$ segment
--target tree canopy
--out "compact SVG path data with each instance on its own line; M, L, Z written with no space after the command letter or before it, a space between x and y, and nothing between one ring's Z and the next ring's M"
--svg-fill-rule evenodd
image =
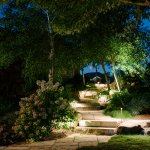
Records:
M140 28L142 24L142 19L147 17L149 12L147 7L143 7L135 5L124 5L124 3L118 3L118 1L109 0L105 1L88 0L78 1L69 1L61 0L43 1L39 0L35 1L19 0L14 0L3 6L4 11L3 16L0 20L1 28L1 37L2 41L0 44L1 48L0 53L2 54L0 67L4 67L6 68L16 60L20 58L23 62L23 71L25 79L29 82L34 82L45 69L45 73L47 73L50 66L49 58L50 58L51 49L53 49L53 64L55 68L55 76L62 76L66 71L69 75L74 68L80 70L84 66L93 61L101 63L107 62L117 64L123 71L127 70L131 73L136 67L140 68L140 65L143 65L145 55L145 48L144 44L136 44L139 43L147 43L146 35ZM51 32L48 31L50 27ZM139 53L136 56L135 53Z

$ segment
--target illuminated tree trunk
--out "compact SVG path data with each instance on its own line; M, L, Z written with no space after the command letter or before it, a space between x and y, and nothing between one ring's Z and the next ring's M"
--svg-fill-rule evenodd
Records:
M112 64L114 76L117 87L117 88L120 93L121 89L120 91L120 86L118 80L115 67L115 63L113 62Z
M52 27L51 25L53 20L55 19L53 17L53 19L50 23L49 13L47 9L46 11L43 12L45 12L47 16L48 26L48 31L49 35L50 45L51 49L50 50L49 57L51 68L50 67L48 78L49 76L49 81L51 79L53 83L54 68L54 37Z
M84 72L84 68L80 69L82 70L82 75L83 85L85 85L85 77Z
M100 64L102 65L102 67L104 74L107 85L108 91L110 91L110 87L109 82L106 71L104 63Z
M97 66L97 65L95 66L96 70L96 77L98 73Z
M54 70L54 39L53 35L50 35L50 44L51 48L49 56L51 68L49 69L52 70L48 73L52 73L51 74L53 80Z

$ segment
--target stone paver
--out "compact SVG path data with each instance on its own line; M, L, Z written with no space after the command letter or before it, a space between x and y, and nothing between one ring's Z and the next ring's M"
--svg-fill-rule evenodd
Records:
M66 142L64 143L56 143L52 146L78 146L78 142Z
M0 150L4 150L5 148L5 146L0 146Z
M87 146L97 146L98 144L99 143L106 142L112 137L110 136L92 135L85 135L77 133L76 133L68 136L68 137L55 140L39 142L37 142L29 144L17 144L11 145L7 147L2 146L1 145L0 150L75 150L80 147Z
M55 146L50 149L51 150L75 150L79 147L77 146L63 146L59 147L61 146L57 147Z
M82 114L82 119L87 120L94 120L94 115L92 114Z
M99 144L100 143L104 143L108 142L111 138L113 136L97 136Z
M45 146L51 146L57 141L54 140L50 140L52 141L47 141L37 142L29 144L27 145L31 147L34 146L32 147L37 146L42 146L40 147Z
M66 143L70 142L73 142L74 141L74 137L70 137L68 138L64 138L56 140L55 143L58 143L63 142L61 143L68 142Z
M76 137L74 141L77 142L97 142L98 140L97 141L97 136L95 135L87 135L89 136L86 135L84 136L82 136Z
M40 147L37 146L35 147L31 147L31 149L29 150L50 150L51 148L52 147L48 147L42 146L44 147L38 146Z
M85 146L83 147L88 146L97 146L98 144L98 142L81 142L80 144L79 142L79 147L82 147Z
M17 146L9 146L5 148L8 150L28 150L31 149L27 146L28 147Z

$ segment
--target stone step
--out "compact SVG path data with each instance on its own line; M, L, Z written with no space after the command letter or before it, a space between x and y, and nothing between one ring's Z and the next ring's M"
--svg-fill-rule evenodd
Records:
M93 111L95 112L91 111L93 112L89 111L83 111L81 112L82 111L78 112L83 120L105 120L112 119L112 117L111 116L107 116L103 115L104 114L100 111Z
M83 127L77 126L76 128L76 132L84 133L88 134L87 133L99 135L112 135L116 134L117 130L117 128L113 128L103 127Z
M80 102L83 103L90 103L92 105L100 105L98 101L98 99L85 98L80 99Z
M105 110L88 110L86 111L78 111L78 113L85 114L103 114L103 111Z
M72 106L77 112L80 111L94 110L100 110L101 108L99 104L93 104L93 105L89 103L75 103L71 104Z
M119 126L120 122L120 120L118 119L113 119L109 120L111 119L107 120L106 119L104 120L79 120L79 126L82 127L104 127L109 128L107 127L113 128L117 128Z
M89 103L84 103L80 102L82 103L77 103L76 102L75 107L91 107L92 105L92 107L96 106L100 106L99 103L91 103L93 104Z
M78 112L81 111L94 110L100 110L102 108L99 106L88 106L86 107L77 107L74 109Z
M86 90L84 91L79 91L79 97L82 98L95 98L97 95L98 94L97 91L90 90Z

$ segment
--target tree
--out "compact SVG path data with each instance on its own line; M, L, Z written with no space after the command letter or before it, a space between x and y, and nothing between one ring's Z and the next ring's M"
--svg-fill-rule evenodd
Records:
M1 30L5 31L2 35L2 31L1 33L1 39L2 39L0 44L1 48L0 51L2 55L0 56L6 58L0 60L4 62L0 64L2 69L2 67L7 67L14 62L18 60L20 60L22 63L23 72L23 76L26 82L26 88L30 92L33 87L34 84L35 86L35 82L39 77L39 79L46 78L44 74L48 73L49 63L48 58L49 48L50 46L48 40L47 26L46 22L47 22L45 15L40 11L30 7L28 3L25 3L16 7L15 2L14 4L13 2L8 4L6 8L4 10L4 17L0 19L1 26ZM7 57L4 55L8 55Z
M118 3L131 4L143 6L150 6L150 1L148 0L108 0L111 1ZM49 4L50 2L43 1L42 3L42 0L35 0L35 2L37 2L45 4ZM2 5L2 3L10 1L11 0L4 0L0 2ZM25 0L29 2L31 0Z
M136 46L135 43L125 41L115 37L112 37L107 40L106 41L106 48L105 52L107 53L107 60L112 64L114 75L118 90L120 91L121 90L120 87L116 72L116 69L119 69L123 71L128 74L132 75L136 74L141 75L143 71L144 73L146 62L146 51L144 47L140 47L140 41L136 40Z
M55 73L56 71L55 78L56 76L60 78L63 76L67 76L66 75L70 77L72 76L73 78L74 71L75 69L80 70L80 67L82 59L82 53L78 46L78 42L75 36L64 36L56 35L55 52L55 59L54 63Z
M108 89L109 90L110 88L108 78L106 72L104 63L108 61L108 58L107 58L109 54L107 51L112 51L108 49L110 42L109 41L105 42L107 38L123 32L126 26L126 23L129 18L129 14L130 15L127 11L130 7L126 6L118 6L118 7L113 9L109 11L104 14L100 14L95 22L95 24L91 26L85 31L81 32L80 36L81 44L81 49L84 49L86 58L88 61L88 63L93 62L100 64L102 64L102 66L104 73Z
M49 54L48 50L52 47L50 43L54 44L54 42L56 43L55 50L55 58L53 61L55 69L55 79L60 80L61 77L64 72L68 72L66 73L71 75L73 68L79 68L80 70L80 64L81 66L80 60L82 60L83 59L78 55L83 53L79 53L79 49L76 45L77 43L75 40L75 34L73 38L73 36L64 36L57 34L56 33L53 43L47 29L48 27L47 21L47 17L43 11L43 10L35 8L29 7L28 9L28 4L20 5L16 7L16 3L9 3L9 5L7 9L6 9L4 13L5 17L0 20L3 25L8 29L8 34L12 29L16 37L11 37L14 39L10 42L9 46L11 43L15 44L15 48L14 45L12 46L15 50L19 50L17 51L13 51L16 58L12 61L14 61L19 58L24 62L24 67L25 67L23 71L24 76L27 82L32 86L36 79L37 80L39 74L47 72L50 65L48 58ZM5 44L6 38L5 40L4 38L4 43L1 43L3 46L8 44L6 42ZM12 48L6 50L9 52L12 52ZM61 63L62 67L60 69L60 65ZM13 14L12 11L16 11ZM43 62L40 65L40 61ZM15 26L15 30L13 29ZM7 65L9 65L8 62ZM38 35L36 34L39 33ZM44 57L46 56L47 58ZM43 68L46 67L45 69Z
M95 36L89 43L87 47L92 49L92 53L85 51L85 47L82 52L83 52L85 56L83 57L82 61L78 61L80 62L80 64L84 65L93 57L95 57L98 50L102 49L103 50L99 53L103 56L104 56L106 55L105 48L103 48L101 40L111 36L117 33L124 32L125 28L124 28L127 23L127 18L129 18L129 13L128 9L129 7L128 5L126 9L123 9L126 7L121 5L117 5L116 1L110 1L112 0L104 1L95 1L91 0L87 1L81 1L77 2L73 1L62 1L58 0L46 1L36 0L38 1L33 1L29 4L38 11L40 11L43 15L48 14L44 18L45 20L46 28L44 26L44 30L48 28L52 30L53 28L53 31L48 33L47 40L49 39L49 45L50 53L49 51L50 61L54 62L53 61L54 57L54 35L58 34L58 36L62 35L66 36L67 35L72 35L86 33L90 32L89 36L93 37ZM23 3L24 2L29 2L27 1L22 1L22 3L15 1L14 0L14 4L16 8L19 8ZM78 59L82 57L79 57L79 54L78 51L74 52ZM78 49L82 50L82 46ZM55 53L57 53L57 51L55 48ZM40 6L36 4L40 4L42 6ZM135 10L133 7L131 9ZM125 11L120 11L120 10L124 10ZM53 63L50 64L53 66ZM93 51L95 48L95 52ZM85 53L87 54L89 55L85 55ZM37 3L34 2L39 2ZM62 9L59 8L64 8ZM113 15L113 20L112 18ZM98 58L93 58L96 59Z
M116 62L117 64L120 63L122 62L117 60L119 60L119 56L125 57L121 55L120 55L123 50L124 52L124 49L128 49L130 51L132 47L131 48L127 45L124 45L124 42L119 41L117 38L110 38L112 39L108 39L106 42L106 48L105 46L106 50L105 50L107 54L106 58L107 60L107 61L111 63L113 68L113 72L116 83L118 90L119 91L121 90L118 79L116 71ZM109 41L109 45L108 43Z

